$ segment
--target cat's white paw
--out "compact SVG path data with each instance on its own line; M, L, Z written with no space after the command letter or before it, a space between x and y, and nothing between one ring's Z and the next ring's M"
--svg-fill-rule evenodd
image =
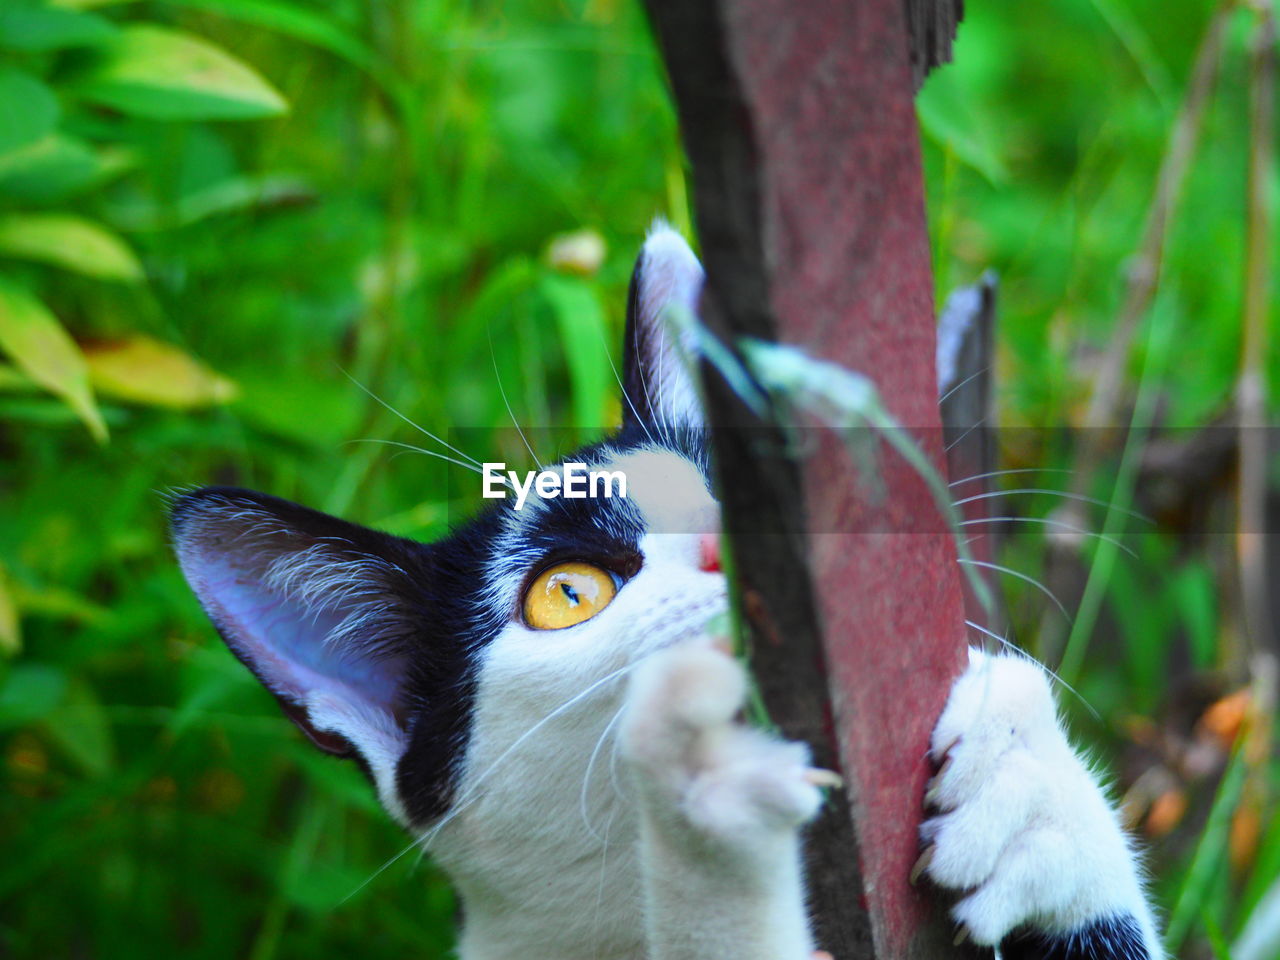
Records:
M712 645L698 643L678 646L655 654L637 672L631 683L620 737L622 753L634 771L652 814L674 826L684 825L732 844L749 843L758 835L792 831L815 815L823 800L818 784L826 785L832 775L811 769L805 745L784 742L740 724L736 719L747 695L747 680L741 664Z
M1132 916L1154 942L1154 934L1128 845L1112 810L1090 772L1072 750L1058 722L1051 690L1041 668L1017 656L993 656L971 649L969 668L956 682L932 736L931 753L939 768L927 787L925 802L930 815L921 826L923 852L914 872L962 895L951 911L965 933L981 945L995 945L1016 928L1028 925L1054 936L1082 930L1109 918Z

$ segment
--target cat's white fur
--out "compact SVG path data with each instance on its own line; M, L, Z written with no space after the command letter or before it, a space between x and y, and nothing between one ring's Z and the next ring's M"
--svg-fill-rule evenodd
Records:
M1067 933L1099 919L1130 915L1136 920L1151 958L1163 956L1131 847L1094 774L1070 745L1057 716L1051 689L1042 668L1018 656L992 656L971 648L969 668L956 682L932 735L931 752L941 767L926 792L926 803L937 812L921 826L924 872L937 885L964 893L951 912L978 944L995 945L1016 926L1029 922L1052 933Z
M460 954L467 960L520 956L531 958L645 957L642 859L638 839L642 820L628 760L615 752L635 672L661 651L701 640L708 620L727 607L725 576L700 569L700 535L718 528L718 509L693 465L670 455L630 454L631 464L644 467L628 475L629 495L637 505L666 503L656 529L641 540L644 566L608 606L588 622L567 630L537 632L515 619L485 648L479 674L479 692L464 772L457 787L454 810L425 834L431 851L453 877L467 909ZM555 811L553 816L531 818L530 810ZM683 521L673 513L672 503L682 504ZM677 501L663 494L682 490Z

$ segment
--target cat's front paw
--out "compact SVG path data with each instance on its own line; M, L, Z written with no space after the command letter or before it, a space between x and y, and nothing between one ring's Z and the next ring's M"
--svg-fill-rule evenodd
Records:
M629 690L620 739L622 753L632 769L651 816L676 828L683 826L730 843L749 843L755 837L793 831L815 814L823 801L819 787L831 783L835 775L811 769L805 745L780 741L736 721L748 693L744 669L730 655L706 643L680 645L653 655L637 672Z
M1058 940L1106 935L1116 924L1128 930L1135 952L1116 956L1155 956L1155 936L1131 854L1116 817L1090 772L1073 752L1057 719L1052 693L1042 670L1031 661L1015 656L990 656L972 649L969 669L957 680L932 736L931 753L939 768L927 787L925 802L929 816L921 826L922 854L913 873L961 895L951 912L965 934L982 945L997 945L1011 932Z

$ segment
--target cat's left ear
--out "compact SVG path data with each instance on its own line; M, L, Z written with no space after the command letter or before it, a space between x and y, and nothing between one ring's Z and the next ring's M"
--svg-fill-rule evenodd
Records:
M228 488L209 488L179 497L172 507L171 529L182 571L226 644L276 698L287 715L325 752L357 758L374 780L385 805L396 807L396 767L406 748L410 701L405 688L414 643L422 637L422 619L431 607L424 586L433 580L430 547L379 533L262 493Z
M686 319L695 319L704 280L703 268L685 240L669 226L659 221L651 230L635 266L629 292L623 362L624 371L623 424L697 427L705 422L696 382L697 344L692 331L677 332L680 318L672 314L680 310Z

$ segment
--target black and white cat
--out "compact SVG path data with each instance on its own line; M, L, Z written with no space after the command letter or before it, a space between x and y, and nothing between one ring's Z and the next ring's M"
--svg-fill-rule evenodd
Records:
M718 506L712 494L696 392L665 333L661 314L670 303L695 308L703 271L682 238L661 226L649 236L633 276L625 354L624 425L612 438L575 453L570 460L626 473L627 497L503 501L434 545L394 538L260 493L214 487L179 497L172 511L173 536L183 572L224 640L322 750L354 758L369 775L387 811L422 842L453 878L465 909L459 953L464 960L703 960L808 960L814 948L807 921L800 851L802 827L819 808L828 774L810 769L804 747L780 741L735 721L747 691L742 667L706 636L706 625L728 602L718 554ZM960 896L951 913L975 943L1002 946L1006 957L1159 959L1162 951L1128 843L1094 778L1066 741L1044 673L1025 659L974 652L933 733L933 755L942 766L929 787L919 872Z

